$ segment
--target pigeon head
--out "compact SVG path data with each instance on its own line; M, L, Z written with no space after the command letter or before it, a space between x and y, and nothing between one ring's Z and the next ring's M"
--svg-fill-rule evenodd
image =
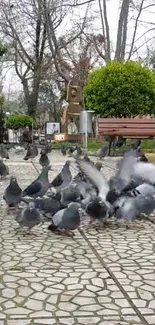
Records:
M44 149L42 149L40 154L42 155L46 155L46 150Z
M90 162L90 160L88 156L86 154L83 158L85 161Z
M92 218L97 219L103 219L107 214L107 207L105 203L97 198L96 198L91 202L90 202L86 208L86 213L92 217Z
M116 201L119 196L119 193L114 189L113 189L109 191L106 198L107 201L112 204Z
M66 166L70 166L70 162L71 163L68 159L66 162Z
M100 171L102 167L103 167L101 162L97 162L95 165L96 168Z
M11 176L10 181L10 183L17 183L17 178L15 176Z

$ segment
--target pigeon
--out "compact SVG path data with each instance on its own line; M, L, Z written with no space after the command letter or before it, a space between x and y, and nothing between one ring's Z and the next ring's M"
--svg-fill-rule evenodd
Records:
M86 175L90 180L95 187L97 187L99 193L98 195L101 200L106 200L106 197L108 193L110 188L108 183L101 172L98 170L97 169L93 164L89 163L84 160L80 159L78 159L77 162L80 168Z
M72 146L71 146L67 148L67 153L70 155L72 155L76 149L76 147Z
M26 200L27 199L22 199L22 201L28 204L29 202L33 202L35 207L36 208L40 211L42 215L46 216L46 214L50 213L50 220L52 216L57 212L63 208L66 207L62 205L60 201L55 198L51 197L43 197L41 198L37 198L30 201Z
M142 140L141 142L141 139L138 139L132 146L133 150L134 148L135 150L140 148Z
M9 156L8 151L4 144L2 143L0 146L0 155L2 159L9 159Z
M114 177L111 178L109 183L110 187L110 189L116 191L117 193L121 193L121 192L130 182L132 178L132 175L134 166L137 162L137 153L136 151L131 149L130 151L126 152L124 156L119 163L119 168Z
M80 168L90 180L97 190L97 199L93 200L93 209L95 209L95 204L96 206L96 217L100 218L100 209L102 209L107 210L103 213L103 217L106 219L112 215L113 213L113 206L114 202L118 199L121 192L124 188L126 186L130 183L134 164L136 163L136 160L134 151L133 150L129 153L127 153L121 161L119 165L119 169L114 177L111 178L109 182L105 179L102 173L91 163L89 163L81 159L77 159L77 163L79 164ZM90 207L92 207L91 204Z
M38 150L36 146L37 145L28 145L27 150L27 152L24 158L24 160L32 159L36 157L38 154Z
M64 145L62 145L61 150L61 154L62 152L63 156L65 156L67 152L67 147Z
M81 159L82 160L78 160L78 163L83 172L85 173L95 187L97 191L96 196L97 197L92 200L93 203L90 202L89 207L89 213L90 217L98 219L101 219L100 216L102 212L102 216L103 214L102 220L108 218L112 213L112 209L113 211L112 205L108 202L107 198L108 192L109 194L110 188L108 182L104 177L102 173L92 164L85 161ZM96 210L95 214L94 210ZM82 189L81 192L82 194ZM88 214L88 209L87 212Z
M133 197L125 196L120 199L119 203L119 205L117 201L117 206L115 206L115 215L117 219L126 220L128 223L128 227L131 229L135 229L139 228L139 225L136 224L136 217L143 213L148 214L150 214L155 208L155 199L150 195L145 196L141 195L136 196L138 197ZM141 229L141 224L140 227Z
M69 185L72 180L72 176L70 170L69 171L70 161L66 161L66 162L61 171L54 179L50 184L49 188L50 187L55 187L61 189L62 189Z
M73 157L75 158L76 157L80 157L82 155L82 151L80 147L76 146L73 152Z
M5 165L2 159L0 159L0 172L1 180L4 176L5 178L7 174L8 176L9 172L8 166Z
M138 162L134 165L133 174L134 176L139 177L143 179L147 182L152 183L150 184L155 184L155 165L151 164L153 163Z
M80 190L76 185L72 184L69 185L65 188L61 190L61 202L62 204L67 206L69 203L74 202L75 202L81 198Z
M20 210L17 215L16 214L15 220L20 226L21 227L27 227L29 231L30 230L37 225L39 225L42 221L42 216L40 212L35 208L34 202L29 202L28 206L25 208Z
M97 153L97 154L99 157L101 159L106 156L108 149L108 145L104 145L106 144L102 145L101 150L100 148L98 152Z
M7 204L8 206L8 208L16 208L20 202L21 200L22 194L22 190L18 184L16 177L13 177L13 175L10 179L10 183L8 187L6 188L4 193L3 198Z
M86 155L84 155L83 159L88 162L91 162L90 158Z
M91 223L96 219L100 221L105 222L107 215L108 217L107 212L107 206L103 201L98 198L96 198L88 204L85 211L89 215L90 219L90 223Z
M115 143L115 146L119 148L121 148L124 144L125 142L126 144L126 139L121 137L118 137L118 138Z
M67 233L65 234L70 234L70 231L72 231L76 229L80 226L80 216L78 208L76 203L70 203L68 207L59 211L53 216L52 223L48 228L49 230L54 231L58 230L59 231L63 231L63 230Z
M52 152L52 145L48 143L47 143L44 148L40 151L40 155L42 155L42 153L48 154Z
M101 162L96 162L95 165L96 168L100 171L102 168L103 167Z
M24 196L37 197L42 197L47 191L49 187L49 183L48 176L49 167L44 167L41 172L37 179L30 184L23 192L23 198Z
M39 160L39 164L43 167L46 167L50 165L50 163L49 159L45 150L42 150L41 156Z

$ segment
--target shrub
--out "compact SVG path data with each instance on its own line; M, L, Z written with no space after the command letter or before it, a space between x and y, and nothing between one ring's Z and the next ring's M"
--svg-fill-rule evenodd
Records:
M134 117L137 115L155 114L155 77L153 73L147 68L142 66L137 62L127 61L129 62L123 62L113 61L105 66L90 73L87 85L84 90L86 103L86 108L94 110L98 114L105 117Z
M17 129L28 126L32 126L32 123L35 127L35 120L31 117L28 115L13 115L9 117L6 122L6 127L12 129Z

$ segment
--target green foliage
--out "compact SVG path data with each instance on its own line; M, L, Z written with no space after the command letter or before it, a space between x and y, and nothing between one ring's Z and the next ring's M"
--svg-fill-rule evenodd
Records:
M32 126L32 122L35 127L35 120L31 117L28 115L13 115L9 117L6 122L6 127L12 129L17 129L28 126Z
M1 57L5 54L6 54L8 50L7 46L0 41L0 57Z
M131 61L127 62L123 62L113 61L106 66L92 72L89 77L88 83L84 90L86 102L86 106L88 109L92 109L98 114L105 117L133 117L140 114L144 115L149 114L155 114L155 77L153 73L147 68L140 65L140 63Z
M5 99L4 95L0 95L0 107L2 107L5 101Z

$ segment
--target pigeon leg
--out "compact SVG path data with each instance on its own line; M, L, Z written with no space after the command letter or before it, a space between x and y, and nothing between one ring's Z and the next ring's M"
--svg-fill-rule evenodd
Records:
M89 224L92 224L94 222L94 218L91 216L89 216Z
M72 237L76 235L72 232L68 230L65 230L65 229L61 231L61 235L69 237Z
M103 219L103 224L106 226L110 226L111 224L113 222L107 219L105 219L104 221Z
M138 223L134 224L129 224L127 225L127 229L133 230L144 229L144 226L140 224L136 224Z
M7 206L7 212L8 216L11 212L15 212L15 207L11 207Z

